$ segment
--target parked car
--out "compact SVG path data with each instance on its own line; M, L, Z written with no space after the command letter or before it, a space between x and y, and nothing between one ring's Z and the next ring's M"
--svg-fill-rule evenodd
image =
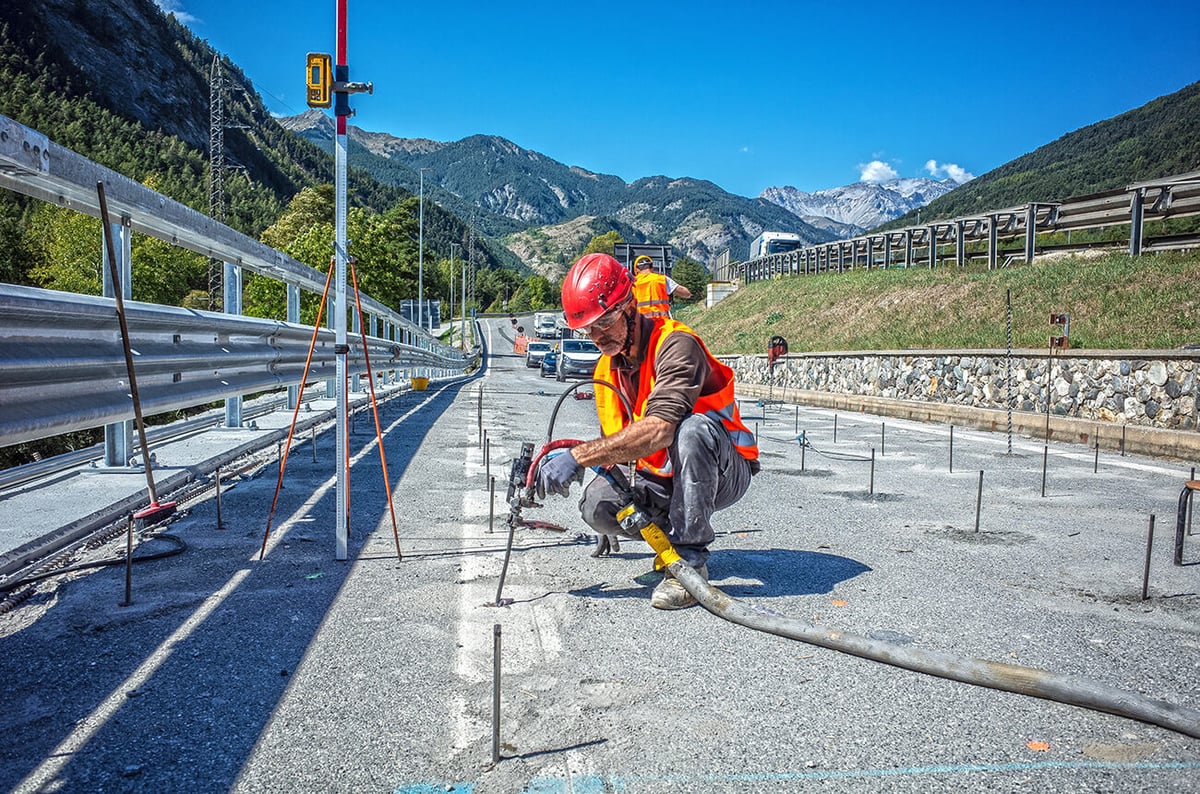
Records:
M550 342L532 340L527 344L525 362L526 367L540 367L543 358L547 352L552 348Z
M540 367L540 375L544 377L556 374L557 368L557 358L558 354L557 349L553 348L544 354Z
M565 380L567 376L592 378L596 364L601 355L600 350L590 339L564 339L560 344L557 360L556 376L559 381Z

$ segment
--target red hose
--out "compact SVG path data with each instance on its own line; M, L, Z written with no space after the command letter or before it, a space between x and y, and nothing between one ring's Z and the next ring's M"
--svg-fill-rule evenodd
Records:
M547 443L541 449L533 458L529 467L526 480L526 488L533 488L538 464L545 455L556 449L573 447L582 443L582 440L574 439L559 439Z

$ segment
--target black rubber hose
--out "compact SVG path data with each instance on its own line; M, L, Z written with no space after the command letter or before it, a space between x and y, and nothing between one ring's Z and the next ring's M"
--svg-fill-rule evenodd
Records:
M124 557L78 564L38 574L29 575L17 581L0 585L0 593L5 593L35 582L72 572L117 565L123 565L127 562ZM175 544L175 548L162 551L133 557L131 562L138 563L161 559L180 554L187 550L187 543L177 536L171 534L164 533L145 538L142 543L159 539L171 541Z
M713 587L691 567L680 560L669 564L670 573L711 613L741 626L918 672L971 684L1050 700L1129 718L1162 727L1200 739L1200 711L1158 700L1094 681L1038 669L979 659L968 659L945 652L908 647L818 626L741 602Z

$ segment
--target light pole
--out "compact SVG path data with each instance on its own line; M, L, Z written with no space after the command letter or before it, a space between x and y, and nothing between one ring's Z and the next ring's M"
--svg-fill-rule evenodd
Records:
M467 259L463 257L462 264L461 287L461 317L460 334L463 351L467 350L467 341L465 332L466 306L466 273Z
M460 247L457 242L451 242L450 247L450 336L454 338L454 249ZM466 305L462 308L466 309Z
M433 170L430 168L419 168L420 187L419 208L419 263L418 286L418 327L424 330L423 315L423 196L423 183L424 173Z

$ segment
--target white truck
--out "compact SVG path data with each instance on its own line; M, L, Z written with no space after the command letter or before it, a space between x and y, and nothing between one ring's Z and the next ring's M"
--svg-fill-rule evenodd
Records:
M560 334L558 321L561 313L553 312L537 312L534 318L534 332L538 338L549 339L553 339L558 338Z
M771 254L787 252L804 247L805 243L800 235L793 233L765 231L750 244L750 260L757 259Z

